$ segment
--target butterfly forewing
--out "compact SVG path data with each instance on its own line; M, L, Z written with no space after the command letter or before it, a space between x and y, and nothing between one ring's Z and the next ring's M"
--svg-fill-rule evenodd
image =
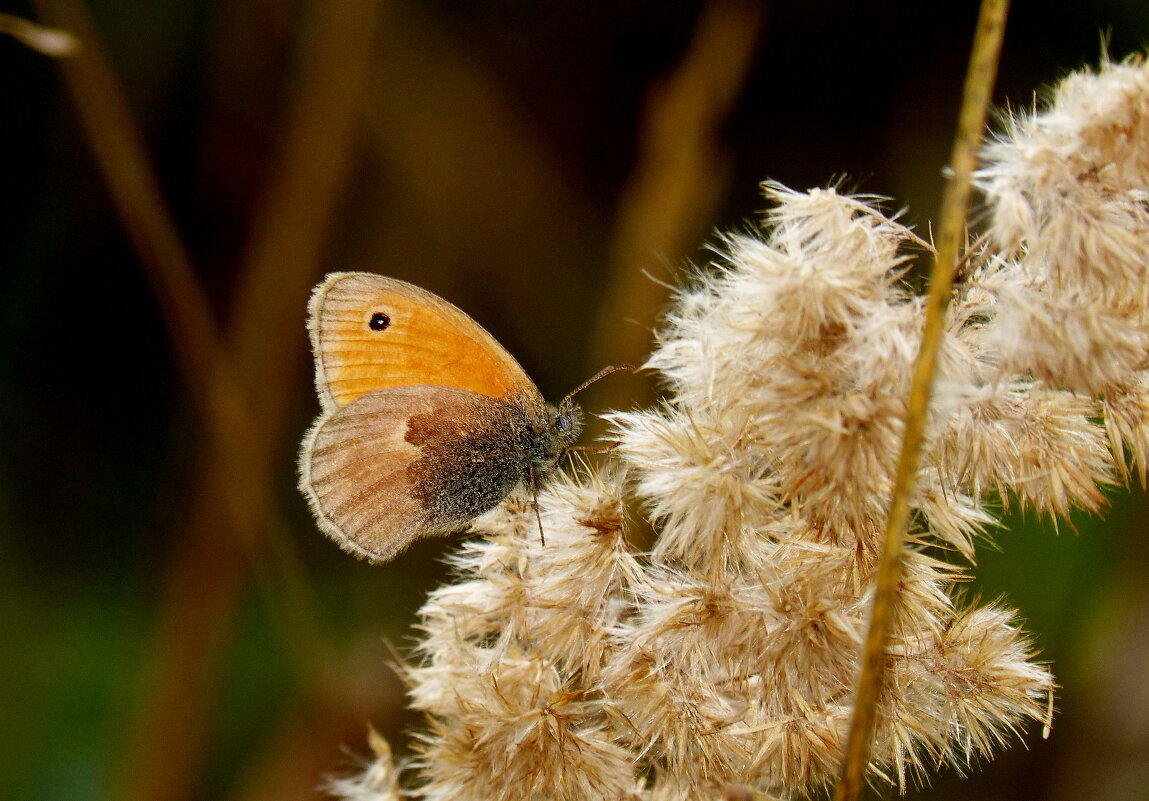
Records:
M542 398L523 370L496 340L458 308L424 290L401 281L367 273L335 273L316 288L311 300L309 325L316 362L316 383L325 411L333 411L371 392L402 386L433 385L462 389L494 398L527 400L529 404L542 403Z

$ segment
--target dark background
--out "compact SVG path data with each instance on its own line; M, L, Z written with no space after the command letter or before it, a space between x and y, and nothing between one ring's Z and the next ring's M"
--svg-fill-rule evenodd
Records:
M513 352L552 399L603 365L641 358L666 290L643 274L673 280L718 230L746 226L764 206L756 185L768 177L802 190L840 180L846 188L887 195L923 233L937 210L975 13L974 3L719 2L248 0L90 0L91 33L68 1L0 4L0 11L61 23L85 40L84 57L59 63L0 36L0 270L0 797L26 799L312 799L322 775L350 764L345 749L364 752L364 724L371 720L402 753L409 717L384 639L403 645L423 594L443 579L443 540L423 544L382 568L359 564L321 537L294 488L296 443L316 410L304 325L307 291L327 270L366 269L416 281L466 309ZM1145 494L1115 491L1109 517L1053 526L1017 518L980 557L974 591L1018 607L1063 687L1050 739L1035 731L963 782L950 769L913 797L1003 799L1146 798L1149 777L1149 607ZM996 98L1025 108L1041 88L1108 49L1118 59L1149 44L1149 5L1140 1L1014 3ZM649 403L649 387L614 379L585 400L592 410ZM124 118L137 128L147 162L136 184L133 152L115 134ZM165 206L180 238L162 245ZM183 263L194 282L173 285Z

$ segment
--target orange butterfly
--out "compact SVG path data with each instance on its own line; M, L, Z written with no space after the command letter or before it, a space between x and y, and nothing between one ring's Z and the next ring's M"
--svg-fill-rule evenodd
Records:
M309 304L309 331L316 364L316 385L323 410L302 441L299 484L324 532L346 550L376 562L388 561L417 538L456 532L503 500L520 482L535 488L575 440L581 427L579 409L568 399L551 407L513 357L474 320L445 300L408 283L368 273L334 273L315 288Z

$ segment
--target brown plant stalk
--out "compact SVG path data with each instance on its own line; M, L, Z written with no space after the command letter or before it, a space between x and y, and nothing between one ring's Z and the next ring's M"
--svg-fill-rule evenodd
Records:
M950 172L943 200L937 245L932 268L921 342L915 363L906 415L906 425L886 526L881 558L878 569L871 618L854 703L854 711L841 776L835 790L835 801L855 801L861 795L879 694L885 673L887 643L901 572L900 567L914 494L936 368L961 247L966 230L967 213L974 171L993 90L1009 5L1008 0L985 0L981 7L951 159Z

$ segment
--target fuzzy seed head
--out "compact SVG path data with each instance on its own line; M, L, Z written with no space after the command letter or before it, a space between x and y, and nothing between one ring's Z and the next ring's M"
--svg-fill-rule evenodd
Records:
M452 560L458 578L432 594L420 613L420 640L404 670L413 706L428 716L402 793L427 799L537 799L665 801L809 796L829 786L841 763L873 591L873 579L907 412L906 398L925 306L901 281L907 260L929 248L870 199L827 189L801 193L770 182L763 187L772 207L758 228L722 239L718 260L678 293L647 366L661 374L668 392L658 408L607 415L616 444L598 465L558 474L538 498L545 548L531 499L517 498L474 523L487 536L467 541ZM959 597L967 567L936 558L927 544L969 562L997 522L993 510L1014 503L1055 520L1104 509L1103 487L1136 471L1144 483L1149 450L1149 70L1134 60L1067 78L1049 107L1007 120L1003 135L986 147L978 179L989 205L992 242L971 252L955 287L913 503L914 525L902 564L869 768L871 778L904 790L943 764L963 772L1017 738L1028 722L1048 725L1054 681L1008 608ZM349 801L385 801L400 794L389 754L376 749L378 760L336 790ZM654 536L648 552L637 553L626 531L640 517Z

